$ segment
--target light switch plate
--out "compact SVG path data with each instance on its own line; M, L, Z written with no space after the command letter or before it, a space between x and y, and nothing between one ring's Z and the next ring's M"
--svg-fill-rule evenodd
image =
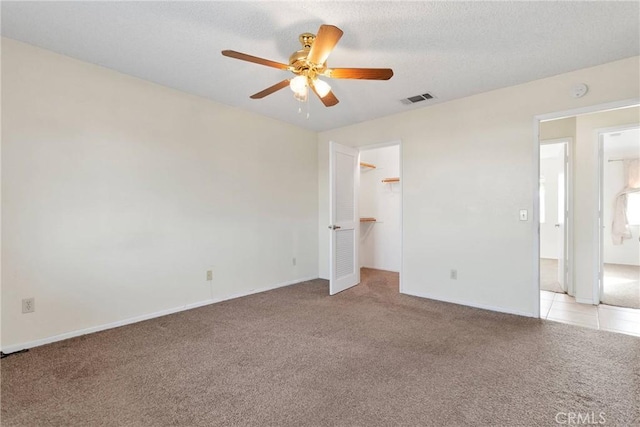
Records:
M520 220L523 221L527 221L528 219L528 211L526 210L520 210Z

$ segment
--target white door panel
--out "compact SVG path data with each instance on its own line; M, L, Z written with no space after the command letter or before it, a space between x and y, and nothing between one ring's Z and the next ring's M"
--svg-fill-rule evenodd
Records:
M568 164L567 159L567 143L563 143L563 148L561 153L562 171L558 178L558 223L559 227L557 241L558 239L558 281L561 288L564 292L567 292L567 276L566 272L567 258L567 232L566 228L567 220L567 197L568 193L567 188Z
M329 227L331 235L330 252L330 294L333 295L359 283L360 279L360 272L358 266L358 240L359 224L358 201L359 171L359 150L332 142L330 149L330 213L331 223Z

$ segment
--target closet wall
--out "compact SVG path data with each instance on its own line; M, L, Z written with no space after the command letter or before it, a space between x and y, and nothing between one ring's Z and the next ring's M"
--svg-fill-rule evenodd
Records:
M399 272L401 264L401 187L400 182L383 183L383 179L400 177L400 145L391 146L361 151L360 162L375 165L375 168L361 166L360 197L360 215L363 220L360 224L360 266L364 267ZM375 218L375 221L364 221L365 218Z

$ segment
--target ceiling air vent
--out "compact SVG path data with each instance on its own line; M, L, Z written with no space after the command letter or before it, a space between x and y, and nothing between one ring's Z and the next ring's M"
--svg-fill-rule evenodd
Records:
M427 100L433 99L435 97L429 93L425 93L423 94L409 97L401 100L402 103L408 105L416 103Z

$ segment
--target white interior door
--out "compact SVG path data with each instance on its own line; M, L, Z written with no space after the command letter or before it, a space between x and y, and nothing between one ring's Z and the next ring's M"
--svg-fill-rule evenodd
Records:
M558 214L557 218L558 236L558 282L563 291L567 293L567 225L568 213L567 204L568 190L567 186L568 168L568 144L563 142L560 154L563 167L558 177Z
M570 264L572 231L571 222L571 194L572 190L571 177L571 140L557 139L541 141L540 152L540 258L550 260L557 260L557 270L541 278L547 285L573 296L571 268Z
M330 296L356 285L360 282L359 258L358 254L359 240L359 222L358 199L359 173L359 150L331 142L330 147L330 216L331 222L329 226L330 232Z

